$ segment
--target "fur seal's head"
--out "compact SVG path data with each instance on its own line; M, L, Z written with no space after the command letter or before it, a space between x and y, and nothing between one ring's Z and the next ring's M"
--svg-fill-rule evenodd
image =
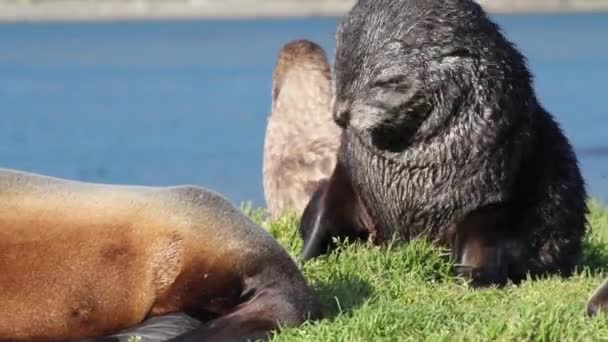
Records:
M333 110L334 121L343 128L349 127L363 136L368 135L377 143L397 142L401 145L423 141L440 133L456 121L476 120L475 115L484 120L500 120L501 111L518 112L509 106L525 107L529 99L529 76L524 59L501 34L499 28L489 20L479 5L469 1L360 0L344 18L338 27L335 66L335 96ZM472 118L457 118L468 115Z
M331 69L324 50L317 44L308 40L301 39L291 41L284 45L280 50L277 62L274 69L272 84L272 107L275 107L283 89L288 86L286 82L293 83L293 88L300 88L300 92L308 92L315 91L313 87L328 87L331 77ZM329 89L322 89L325 93L330 94Z

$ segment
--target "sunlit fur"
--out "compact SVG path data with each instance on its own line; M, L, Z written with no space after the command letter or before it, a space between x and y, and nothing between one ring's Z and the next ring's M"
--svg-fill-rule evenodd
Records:
M501 267L508 265L509 278L521 279L530 274L552 273L571 274L581 251L581 243L586 227L586 191L574 152L552 115L546 111L536 98L531 77L524 58L503 35L478 4L470 0L360 0L342 20L338 29L335 68L335 114L345 131L338 158L348 171L349 180L369 211L380 241L388 241L395 234L406 240L422 235L457 251L462 225L474 232L470 245L484 246L485 240L491 240Z
M272 88L272 110L268 120L265 139L263 164L264 190L267 208L274 219L292 209L297 215L301 214L308 200L317 187L319 181L328 177L334 167L339 139L339 128L333 123L330 110L332 97L330 68L324 50L315 43L307 40L295 40L289 42L282 47L274 70Z
M108 185L77 182L8 170L0 169L0 329L0 340L43 341L97 336L114 332L136 325L148 317L182 311L219 317L216 325L220 326L230 319L219 320L228 313L239 316L239 308L257 308L239 318L242 323L255 317L256 322L282 322L291 325L302 323L309 314L316 315L316 305L303 277L289 256L268 233L259 227L221 196L211 191L192 186L169 187L165 188ZM267 299L253 300L261 293L274 293L274 300Z

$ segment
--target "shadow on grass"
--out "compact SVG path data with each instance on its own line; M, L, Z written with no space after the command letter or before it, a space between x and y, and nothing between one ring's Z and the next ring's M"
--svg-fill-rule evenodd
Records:
M355 275L351 275L343 277L326 280L318 280L315 284L315 292L322 308L324 319L332 319L341 313L345 315L364 303L367 298L373 293L373 288L368 282Z

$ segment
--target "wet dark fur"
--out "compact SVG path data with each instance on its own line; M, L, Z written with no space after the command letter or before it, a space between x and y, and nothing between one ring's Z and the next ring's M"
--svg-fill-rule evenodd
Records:
M337 162L343 165L345 179L325 187L327 194L348 184L362 201L374 224L371 228L380 244L396 235L406 241L417 236L426 237L438 244L451 247L463 270L482 283L502 283L508 278L518 281L528 272L534 275L550 272L570 275L581 253L581 241L586 229L586 191L574 152L559 126L537 100L524 58L475 2L467 0L360 0L343 19L337 35L334 120L345 129ZM320 207L304 214L301 227L306 246L346 233L335 226L348 227L349 223L340 222L324 209L327 204L318 200L332 196L320 196L309 203L310 207ZM313 257L328 250L322 246L305 258Z

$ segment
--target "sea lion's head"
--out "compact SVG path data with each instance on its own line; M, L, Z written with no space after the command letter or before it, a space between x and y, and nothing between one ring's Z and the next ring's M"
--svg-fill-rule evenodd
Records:
M417 132L433 108L433 100L431 76L433 69L439 67L440 62L421 45L421 39L412 30L416 24L408 21L405 15L395 9L384 8L369 1L359 1L339 25L337 36L333 114L335 122L343 128L350 128L361 133L381 133L386 135L391 133L412 136Z
M309 93L322 92L324 97L330 95L330 89L331 69L324 51L319 45L308 40L300 39L291 41L284 45L281 49L273 72L272 89L272 107L275 108L280 97L285 89L292 88L299 91L300 94Z
M378 0L359 0L338 26L335 64L333 113L334 121L343 128L349 128L363 136L371 136L375 143L407 144L425 140L442 132L453 123L476 119L491 120L498 118L506 106L520 106L526 101L527 75L523 59L499 33L499 29L487 19L481 7L473 2L454 4L449 3ZM468 15L463 7L480 15ZM512 98L520 98L520 103L513 103Z

